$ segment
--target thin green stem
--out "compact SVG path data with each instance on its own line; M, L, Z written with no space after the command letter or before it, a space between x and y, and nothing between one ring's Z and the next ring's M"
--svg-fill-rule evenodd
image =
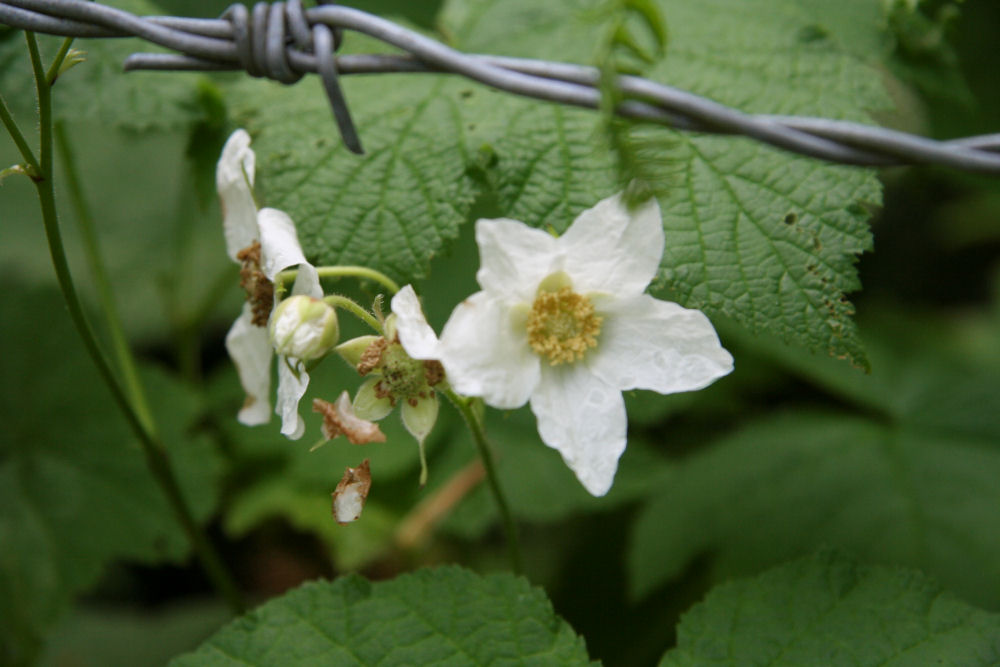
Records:
M59 74L59 71L65 59L74 40L74 37L66 37L62 43L54 59L46 73L46 82L51 87L55 82Z
M392 295L396 294L400 288L397 283L381 272L367 267L349 265L325 266L316 267L319 277L354 277L370 279L381 284L389 290ZM278 276L276 282L282 282L293 279L297 275L297 270L292 269L281 272Z
M38 175L40 176L41 169L39 163L16 123L3 96L0 94L0 119L17 147L27 165Z
M119 383L101 350L86 318L72 279L59 228L53 185L52 122L51 88L45 76L34 34L27 31L26 38L35 78L39 115L40 150L39 154L40 178L35 183L54 270L72 320L88 353L141 446L149 468L161 488L208 576L226 598L235 613L241 613L244 607L239 591L217 553L208 541L195 520L185 500L162 442L146 429Z
M134 356L127 342L110 283L99 249L92 216L79 180L72 148L67 137L63 123L57 122L55 126L55 142L61 154L69 194L75 213L89 267L93 276L110 335L112 348L124 381L124 388L137 415L145 430L155 436L157 428L143 386L140 380Z
M481 414L475 408L474 399L460 396L451 390L446 390L445 395L459 410L469 428L480 454L492 494L499 510L506 534L509 556L512 568L516 574L520 574L523 570L517 527L502 491Z
M370 313L351 299L345 296L339 295L328 295L324 297L324 301L332 306L342 308L350 312L370 325L376 332L381 333L383 330L380 322Z
M34 33L25 31L25 36L36 85L36 92L39 112L40 136L39 161L38 165L43 177L48 177L50 181L52 174L51 127L51 90L46 81L41 59Z

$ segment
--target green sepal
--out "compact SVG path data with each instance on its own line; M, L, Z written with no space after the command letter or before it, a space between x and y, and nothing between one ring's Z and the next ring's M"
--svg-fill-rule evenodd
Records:
M374 335L363 335L344 342L333 349L351 366L357 367L361 360L363 353L377 340L382 337Z

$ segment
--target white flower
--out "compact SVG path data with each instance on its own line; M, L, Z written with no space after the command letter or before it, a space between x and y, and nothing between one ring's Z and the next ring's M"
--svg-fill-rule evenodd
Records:
M413 358L441 360L452 388L462 394L482 397L487 404L504 410L519 407L530 400L542 441L557 450L590 494L601 497L611 488L618 461L626 446L627 420L622 390L649 389L664 394L701 389L732 370L733 363L705 314L643 294L659 267L664 241L660 211L655 199L630 212L616 194L581 214L560 238L511 219L477 220L476 236L482 262L476 278L482 289L455 307L438 342L418 309L392 308L400 314L397 324L401 344Z
M298 240L294 224L286 213L272 208L257 209L252 194L255 166L255 155L249 146L251 137L241 129L233 133L224 146L216 171L217 188L222 203L227 251L231 258L242 265L241 274L250 299L226 336L226 347L237 368L241 383L247 396L238 418L241 423L254 426L270 421L270 366L273 353L267 325L273 298L273 282L279 272L298 265L298 273L291 293L321 298L323 294L315 268L307 262ZM299 439L303 434L305 425L298 413L298 403L308 387L309 376L299 360L279 356L278 370L279 378L276 411L282 418L281 433L292 439Z

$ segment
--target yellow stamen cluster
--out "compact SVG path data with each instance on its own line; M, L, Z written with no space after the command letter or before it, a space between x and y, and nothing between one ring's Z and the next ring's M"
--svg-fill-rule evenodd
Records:
M588 349L596 346L603 318L595 314L594 307L589 298L573 292L571 288L565 286L555 291L543 291L538 294L532 306L527 323L528 341L533 350L540 355L548 358L551 366L581 360Z

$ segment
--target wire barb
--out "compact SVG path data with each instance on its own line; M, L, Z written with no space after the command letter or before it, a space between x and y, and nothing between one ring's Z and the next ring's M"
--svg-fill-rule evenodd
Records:
M573 64L463 53L384 19L359 10L320 1L320 6L305 10L300 0L259 4L249 11L241 4L232 5L219 19L196 19L180 17L141 17L96 3L76 0L0 0L0 24L54 35L92 38L139 37L176 53L136 53L125 60L125 70L240 71L291 85L309 72L319 74L344 144L353 152L362 153L361 144L338 80L341 75L412 72L453 73L503 91L536 99L592 109L600 107L599 73L596 68ZM965 171L1000 174L1000 134L939 141L889 129L846 121L809 117L747 114L695 94L639 77L621 76L618 81L624 98L615 111L619 115L689 131L744 136L795 153L840 164L867 166L936 164ZM358 31L402 50L403 54L368 54L335 56L343 29Z

